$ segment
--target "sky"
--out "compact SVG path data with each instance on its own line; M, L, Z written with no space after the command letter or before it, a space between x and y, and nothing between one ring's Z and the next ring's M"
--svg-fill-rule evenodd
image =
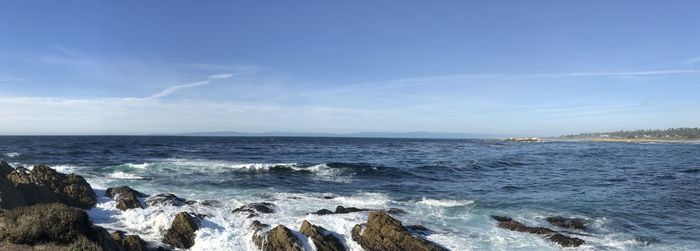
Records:
M333 133L422 131L546 136L587 132L700 126L700 1L692 1L375 1L177 1L44 1L24 0L0 2L0 135L53 134L165 134L208 131Z

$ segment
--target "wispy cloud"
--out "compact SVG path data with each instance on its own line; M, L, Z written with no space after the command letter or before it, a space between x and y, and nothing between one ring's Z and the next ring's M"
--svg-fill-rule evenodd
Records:
M234 77L234 73L224 73L226 74L222 74L212 75L208 77L211 79L227 79L232 77L233 75Z
M425 86L459 84L465 85L475 83L485 84L489 83L510 81L552 78L572 78L595 77L635 77L658 76L700 74L700 69L668 69L664 70L628 71L592 72L545 73L513 74L463 74L432 76L411 78L392 79L387 80L346 85L323 90L302 93L302 95L313 94L333 94L374 91L396 89Z
M182 89L192 88L202 86L211 83L211 81L197 81L199 82L195 82L181 85L177 85L169 87L165 89L146 98L147 99L155 99L164 97L170 95L175 92Z
M206 85L212 83L213 80L217 80L228 79L237 74L235 73L226 73L222 74L209 75L208 79L213 79L211 80L205 80L184 84L180 85L176 85L168 87L152 95L145 98L146 99L155 99L165 97L174 93L181 90L186 89L198 87Z

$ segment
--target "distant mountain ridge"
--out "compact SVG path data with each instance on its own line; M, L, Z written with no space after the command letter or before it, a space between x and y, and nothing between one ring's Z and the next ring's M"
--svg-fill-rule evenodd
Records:
M178 134L178 136L198 136L221 137L262 137L266 136L273 137L346 137L369 138L426 138L449 139L493 139L506 137L505 135L487 134L463 133L426 132L417 131L415 132L368 132L346 133L309 133L287 132L272 132L250 133L231 131L220 131L216 132L199 132Z

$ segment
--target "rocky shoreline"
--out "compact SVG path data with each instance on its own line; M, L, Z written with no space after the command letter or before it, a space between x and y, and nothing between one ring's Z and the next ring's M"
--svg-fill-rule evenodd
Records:
M0 160L0 249L17 250L110 250L125 251L189 249L195 245L197 231L208 216L186 211L179 211L159 242L147 242L137 235L131 235L117 229L112 232L93 224L85 211L96 206L98 196L85 179L78 175L60 173L46 166L35 166L30 170L23 167L13 167ZM420 225L405 226L391 215L400 215L408 213L401 208L373 209L338 206L334 211L323 209L308 213L321 216L333 214L368 213L367 222L359 222L350 230L353 241L367 251L406 250L444 251L449 249L424 238L431 231ZM349 249L349 244L338 234L304 220L297 231L283 225L273 226L255 219L247 228L252 234L251 243L262 250L306 250L310 244L320 251L341 251ZM191 201L167 193L150 196L125 186L108 188L103 195L116 201L116 208L123 211L159 205L179 206L197 203L212 205L221 203L216 201ZM495 223L503 229L540 235L563 247L575 247L586 243L581 239L567 236L565 231L558 231L541 227L529 227L508 217L494 216ZM267 202L254 202L229 210L233 214L239 214L243 217L254 218L264 214L275 214L278 210L274 204ZM585 221L576 218L550 217L546 221L557 227L579 230L585 230ZM300 236L308 237L308 241L300 240Z

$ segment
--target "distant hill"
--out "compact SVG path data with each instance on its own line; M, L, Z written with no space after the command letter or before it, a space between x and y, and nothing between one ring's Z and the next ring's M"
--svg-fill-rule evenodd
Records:
M369 132L347 133L306 133L284 132L275 132L249 133L230 131L221 131L217 132L200 132L179 134L179 136L199 136L222 137L259 137L263 136L276 137L347 137L370 138L419 138L458 139L492 139L505 137L504 135L488 134L455 133L427 132Z
M634 139L665 140L700 140L700 128L668 128L670 129L650 130L644 130L622 131L598 133L587 133L557 137L557 138L570 139L628 139L632 140Z

